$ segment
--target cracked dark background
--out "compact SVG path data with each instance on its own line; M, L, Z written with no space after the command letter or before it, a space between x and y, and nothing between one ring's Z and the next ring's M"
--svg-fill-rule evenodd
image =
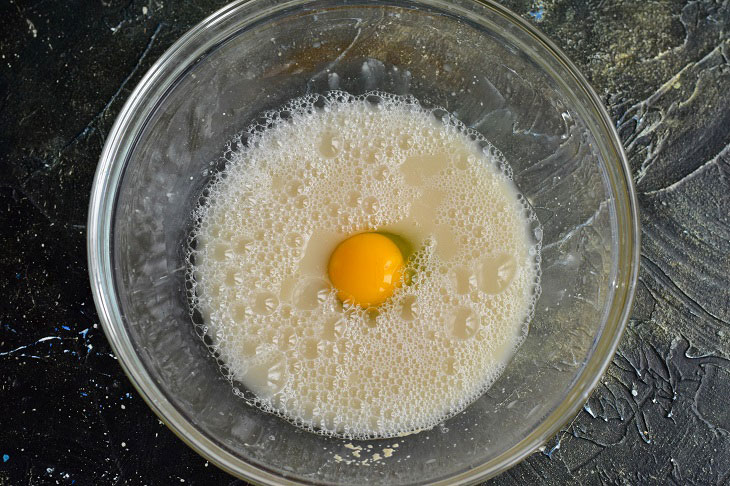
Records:
M730 68L730 4L726 1L509 0L503 3L549 35L583 71L606 104L626 149L639 195L642 230L641 270L632 317L620 348L599 387L576 418L540 451L488 484L730 484ZM105 137L126 98L149 66L186 30L223 5L223 1L16 0L0 4L0 286L4 296L0 304L0 484L245 484L223 473L190 450L156 419L126 379L101 330L88 285L85 245L86 212L91 183Z

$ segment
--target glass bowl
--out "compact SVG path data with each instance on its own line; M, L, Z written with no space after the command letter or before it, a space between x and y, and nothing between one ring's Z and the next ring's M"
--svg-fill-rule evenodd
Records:
M92 289L103 327L129 378L157 415L180 437L203 456L231 474L260 484L465 484L479 482L510 467L541 446L578 412L611 360L628 317L638 270L639 244L637 206L627 163L617 135L600 101L572 63L543 35L500 5L475 0L357 1L253 0L232 3L204 20L175 43L143 78L120 113L104 147L92 192L88 228L88 250ZM235 395L190 320L186 301L184 247L197 197L220 162L226 143L260 114L304 93L322 93L336 88L356 94L375 89L400 94L412 94L426 105L443 107L490 140L511 163L515 181L534 208L542 224L542 291L527 339L492 388L467 409L432 430L390 440L349 441L314 435L248 405Z

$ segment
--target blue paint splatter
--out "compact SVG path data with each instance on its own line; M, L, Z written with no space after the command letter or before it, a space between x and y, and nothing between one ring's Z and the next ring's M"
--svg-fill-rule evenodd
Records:
M3 462L7 462L10 458L11 457L7 454L3 454Z
M62 325L61 327L66 330L69 330L70 332L71 328L70 327L66 325Z
M89 395L85 392L80 392L80 395L84 397L85 397Z
M542 452L550 459L552 459L552 455L558 450L560 449L561 445L561 439L558 439L557 443L547 452Z
M20 273L16 273L15 276L16 279L20 279L21 278L21 274Z
M9 324L5 323L2 324L2 325L4 329L5 329L16 334L17 334L17 331L11 327L10 326Z
M533 2L532 7L528 14L531 17L537 22L542 21L545 15L545 9L544 5L542 1Z
M532 11L531 11L527 14L534 18L538 22L542 20L544 16L544 9L540 8L539 9Z
M88 332L89 332L89 328L88 328L84 330L83 330L78 333L79 334L80 334L85 340Z

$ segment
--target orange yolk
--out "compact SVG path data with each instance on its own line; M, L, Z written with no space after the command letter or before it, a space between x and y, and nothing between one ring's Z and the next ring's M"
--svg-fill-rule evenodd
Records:
M338 296L342 301L349 302L365 307L377 306L387 300L400 283L403 267L403 257L398 247L386 236L376 233L360 233L341 242L333 252L329 261L328 271L330 280L338 291Z

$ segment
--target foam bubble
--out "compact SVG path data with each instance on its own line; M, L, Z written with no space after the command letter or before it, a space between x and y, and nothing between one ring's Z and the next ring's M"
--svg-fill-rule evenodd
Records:
M511 181L511 169L497 149L442 109L425 109L413 98L374 92L358 97L340 91L294 99L280 110L265 113L257 122L227 145L224 169L214 176L194 214L195 228L187 243L188 291L194 322L239 394L252 404L316 433L361 439L398 436L431 427L466 407L493 383L523 339L539 293L540 229L532 210ZM343 305L328 281L326 269L330 253L346 236L365 231L379 231L400 237L407 260L401 288L376 310Z

